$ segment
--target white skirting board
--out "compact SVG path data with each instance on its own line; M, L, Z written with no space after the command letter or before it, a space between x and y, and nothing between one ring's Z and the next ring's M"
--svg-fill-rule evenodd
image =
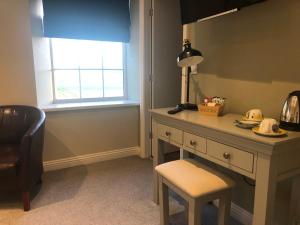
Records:
M44 162L44 167L45 171L59 170L60 169L72 167L81 165L85 165L94 163L104 161L126 157L140 154L140 148L138 147L130 147L132 148L127 148L108 151L96 153L77 156L66 158Z
M245 225L252 225L252 219L253 215L251 213L237 205L233 203L231 203L231 217L232 217L236 220ZM218 200L214 200L213 203L214 205L218 207Z

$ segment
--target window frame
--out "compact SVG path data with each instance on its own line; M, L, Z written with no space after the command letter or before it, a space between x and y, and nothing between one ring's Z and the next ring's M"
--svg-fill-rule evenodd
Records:
M55 104L75 103L88 102L97 102L114 101L127 100L128 98L127 83L128 85L127 76L127 57L126 59L127 53L126 45L123 41L122 43L123 63L123 96L113 97L104 97L104 82L103 83L103 97L93 98L84 98L62 99L58 99L56 98L55 89L55 84L54 71L59 70L75 70L79 72L79 79L81 78L80 73L80 71L97 70L95 71L114 70L122 70L120 69L85 69L78 68L66 69L54 69L53 62L53 51L52 38L49 38L50 56L51 63L52 89L52 93L53 99L52 103ZM81 96L81 80L79 83L80 93ZM103 81L104 81L104 77L102 77Z

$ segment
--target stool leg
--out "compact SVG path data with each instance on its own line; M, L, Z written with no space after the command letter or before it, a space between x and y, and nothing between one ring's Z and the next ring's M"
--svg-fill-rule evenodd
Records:
M159 177L159 195L160 213L160 225L168 225L169 217L169 201L168 197L169 194L168 187L167 185L163 183L163 179L160 175Z
M190 198L188 202L189 203L188 216L188 225L201 225L201 211L202 205L201 205L199 200L194 199Z
M219 200L219 204L218 219L218 225L229 225L230 214L231 204L231 192L229 191L227 191L223 193Z

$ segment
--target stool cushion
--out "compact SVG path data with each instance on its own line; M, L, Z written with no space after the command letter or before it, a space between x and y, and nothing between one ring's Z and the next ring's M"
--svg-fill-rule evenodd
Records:
M183 160L179 160L173 161L156 166L155 170L157 171L159 175L168 180L169 182L177 187L190 196L194 198L200 197L208 194L217 192L234 187L234 181L222 174L204 165L199 163L194 160L188 159Z

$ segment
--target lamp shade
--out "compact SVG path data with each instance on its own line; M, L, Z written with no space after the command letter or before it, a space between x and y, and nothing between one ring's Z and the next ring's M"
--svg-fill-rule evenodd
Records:
M187 67L191 66L196 65L202 62L204 58L203 57L202 53L199 51L191 48L191 42L190 44L189 40L185 40L183 52L180 53L177 58L177 65L180 67Z

